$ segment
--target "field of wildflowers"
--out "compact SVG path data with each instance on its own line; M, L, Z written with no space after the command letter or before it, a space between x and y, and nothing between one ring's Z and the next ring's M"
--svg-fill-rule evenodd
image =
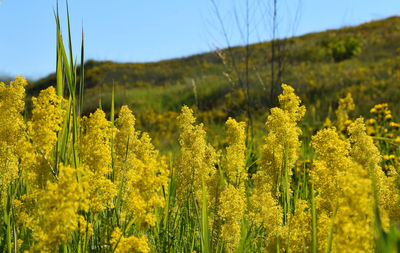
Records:
M25 92L27 81L21 76L7 84L0 82L0 208L2 216L0 231L0 248L5 252L260 252L399 252L400 245L400 124L393 121L390 109L387 104L379 104L371 109L372 118L365 120L361 117L354 119L348 115L355 107L351 93L339 100L334 123L327 117L324 128L305 139L300 123L305 115L306 109L292 87L282 83L282 94L278 95L279 106L271 109L266 120L264 137L261 145L255 145L247 134L246 123L230 118L226 121L223 145L217 147L210 142L204 125L196 122L195 111L184 105L179 115L169 115L179 129L179 150L168 156L160 155L148 133L137 130L134 113L125 105L115 114L113 95L108 118L101 108L87 116L82 116L84 81L84 71L80 71L80 84L70 49L68 55L65 50L56 13L57 29L57 88L51 86L32 98L30 117L26 117Z

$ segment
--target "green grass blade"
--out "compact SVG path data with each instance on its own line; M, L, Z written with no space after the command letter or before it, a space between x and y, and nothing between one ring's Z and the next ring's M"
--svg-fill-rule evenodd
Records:
M111 147L111 161L112 171L111 180L114 181L113 179L114 177L114 149L113 151L114 145L114 116L115 118L114 111L114 83L113 86L112 92L111 105L110 117L111 125L111 138L110 143Z
M66 0L66 7L67 15L68 31L68 35L69 49L70 65L73 70L74 67L73 63L72 48L72 44L71 35L70 26L69 9L68 0ZM72 81L74 81L73 79Z
M60 31L59 19L58 12L58 5L57 7L57 12L56 16L57 24L57 56L56 75L56 87L57 95L59 96L63 96L63 79L62 62L62 58L59 45L59 39L58 34Z
M333 231L334 223L338 207L338 201L336 201L335 207L331 219L330 227L328 235L328 240L326 250L325 252L328 253L332 252L331 251L332 244L333 238Z
M210 245L208 225L208 218L207 201L206 190L204 182L204 178L202 184L202 200L201 219L201 232L202 252L207 253L211 252L210 251L209 245Z
M83 26L82 28L82 38L81 51L81 55L80 74L80 78L79 97L79 117L83 116L82 115L83 109L83 103L84 85L84 77L85 79L84 70L84 37Z
M60 29L57 29L57 40L58 44L57 47L58 47L61 54L63 65L62 63L63 67L64 73L66 77L68 86L70 91L70 94L73 98L75 95L74 93L75 91L72 78L72 72L70 67L68 63L68 59L66 54L62 39L62 37ZM59 20L56 20L57 23L59 23ZM57 16L56 19L58 18Z
M66 157L67 151L67 147L69 136L69 131L70 121L72 102L71 98L70 96L68 103L68 107L66 112L67 112L64 118L62 131L61 134L61 140L59 143L58 150L60 150L60 161L64 163L66 163L66 162L68 158Z
M112 124L113 127L114 125L114 101L115 103L114 96L115 98L114 92L115 88L114 83L113 81L112 93L111 102L110 120Z
M311 186L311 196L312 220L312 253L316 253L317 251L317 233L316 216L315 201L315 197L314 188L312 184Z

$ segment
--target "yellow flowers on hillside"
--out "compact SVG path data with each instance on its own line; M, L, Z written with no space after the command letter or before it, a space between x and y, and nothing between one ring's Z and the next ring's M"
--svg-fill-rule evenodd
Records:
M352 119L348 113L355 107L350 94L338 102L336 128L329 126L318 131L312 136L304 136L301 123L306 111L291 86L283 84L278 107L272 108L266 120L264 144L259 148L246 137L246 123L227 118L223 145L214 147L202 123L197 124L193 110L184 105L176 121L179 131L179 152L167 159L153 145L149 133L138 131L134 114L128 106L122 106L116 115L108 115L99 109L87 116L77 116L73 99L63 99L52 86L40 92L37 98L33 97L29 117L24 119L26 79L18 78L9 84L0 83L0 179L2 224L0 245L10 250L33 252L235 252L369 252L398 246L389 240L396 240L396 227L400 222L400 160L398 144L400 125L393 120L388 104L377 105L371 110L372 118L364 122L364 118Z
M338 107L336 111L335 111L337 119L336 124L337 127L339 131L344 132L345 132L346 128L351 122L351 120L349 120L349 112L354 111L355 107L355 106L351 93L348 93L345 98L340 98L338 103Z

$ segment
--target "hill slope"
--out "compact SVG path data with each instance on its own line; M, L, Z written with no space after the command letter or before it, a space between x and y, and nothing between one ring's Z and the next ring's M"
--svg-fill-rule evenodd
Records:
M356 27L347 27L336 30L330 30L287 39L282 46L284 59L282 77L280 81L292 85L307 106L315 124L319 124L335 110L338 98L351 92L357 107L355 113L366 115L375 103L389 102L396 116L400 114L400 25L400 17L392 17L388 19L370 22ZM217 122L225 120L227 116L239 116L244 113L245 103L244 95L238 84L228 49L219 53L225 56L225 65L217 53L213 52L182 58L150 63L117 63L109 61L87 61L85 65L85 113L93 111L98 107L101 96L103 109L109 109L111 87L114 82L116 88L116 105L129 104L138 115L151 113L164 115L179 111L182 104L197 105L203 119ZM270 72L271 46L270 42L249 45L249 85L251 110L257 115L264 115L268 104L271 76ZM35 95L41 89L55 83L55 75L53 74L32 84L29 88L29 93ZM243 73L245 58L245 47L236 47L232 50L239 72Z

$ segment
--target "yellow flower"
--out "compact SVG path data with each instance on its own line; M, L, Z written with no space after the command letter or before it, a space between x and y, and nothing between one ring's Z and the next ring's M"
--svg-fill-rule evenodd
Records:
M162 189L167 186L169 172L165 160L153 146L150 138L147 133L142 133L139 139L139 133L134 130L134 116L127 106L123 106L120 111L116 124L119 130L115 137L116 153L116 163L115 168L116 174L116 181L119 185L122 184L122 202L123 207L128 214L133 213L135 222L142 228L146 229L150 226L154 226L156 221L155 208L164 206L164 199L162 195Z
M113 207L112 199L117 195L117 189L115 185L108 177L111 170L111 145L110 141L111 135L110 122L105 119L105 114L102 110L98 109L94 114L90 114L89 118L83 117L83 135L81 139L81 147L80 151L82 162L87 170L88 178L90 187L91 211L96 212L101 211L108 206Z
M305 107L300 105L300 99L294 94L294 90L289 86L282 84L283 92L279 97L281 108L272 108L266 124L268 132L265 142L261 150L261 157L258 161L259 165L259 169L253 177L254 183L249 203L250 211L250 218L258 225L263 225L267 232L267 244L271 247L276 249L276 238L288 235L288 229L285 225L283 228L283 217L282 208L278 203L278 198L281 194L279 189L283 181L284 168L286 166L288 177L287 185L290 185L290 180L293 168L299 155L301 142L299 140L299 136L302 132L296 123L304 117ZM291 188L287 189L287 195L291 197Z
M309 252L311 243L312 236L311 213L311 208L308 204L307 201L299 199L296 203L295 214L289 218L288 232L289 240L284 240L283 243L289 242L289 246L292 252Z
M400 124L392 121L389 123L389 126L396 129L400 128Z
M51 86L40 92L38 98L33 97L32 100L33 104L32 117L30 122L28 122L29 130L29 135L32 140L36 155L38 164L34 168L31 177L36 181L37 187L43 188L46 182L52 174L56 173L52 167L54 150L55 150L55 145L57 141L57 134L61 129L61 125L65 112L65 111L62 107L63 98L56 95L55 88Z
M279 95L278 98L280 104L280 108L288 113L293 121L300 121L303 117L305 113L306 110L304 105L300 107L301 101L301 99L294 93L294 89L290 86L285 84L282 84L282 88L283 90L282 94Z
M218 214L223 223L221 227L221 238L225 243L227 252L235 252L240 241L240 230L241 232L240 221L242 220L245 209L245 195L243 190L235 188L233 185L228 185L221 194L220 201L220 205L218 209Z
M354 160L350 156L350 143L346 140L340 138L335 129L325 129L318 132L312 139L312 145L318 155L310 174L311 180L317 193L316 200L316 206L319 217L326 217L317 221L317 226L325 229L318 229L319 250L321 251L326 247L328 227L326 221L329 220L336 205L338 206L338 210L336 214L332 247L332 252L352 252L357 251L364 252L368 252L372 250L374 246L373 241L374 236L373 223L373 210L372 183L368 175L368 169L363 168L364 158L360 156L362 144L353 146L352 152ZM357 121L354 126L350 126L350 131L354 132L359 123ZM376 159L377 156L371 154L370 159Z
M348 93L345 98L340 98L339 101L338 109L336 111L337 120L336 124L338 128L339 131L344 131L348 125L350 125L348 113L353 110L356 108L355 107L351 93Z
M150 252L150 249L148 245L146 236L144 235L139 238L134 236L124 237L122 233L118 227L116 227L112 233L110 242L113 250L110 250L117 253L145 253Z
M370 119L368 119L366 123L369 125L374 125L376 123L376 119L372 118Z
M111 170L111 151L110 147L111 129L111 122L107 121L105 117L105 113L101 110L97 109L95 113L90 114L89 118L85 117L83 119L83 131L84 133L82 137L81 152L82 162L89 167L91 171L97 174L103 175L107 175Z
M229 145L226 149L226 155L223 161L223 169L226 174L228 178L230 183L237 187L242 187L244 183L247 178L247 173L245 169L245 157L246 147L245 143L246 139L245 132L245 123L243 122L238 123L235 119L229 118L225 124L226 127L227 141Z
M181 147L177 165L177 195L178 199L182 204L194 194L197 200L201 200L202 192L202 182L204 181L206 186L211 187L215 185L212 182L214 178L215 170L215 165L217 158L214 148L206 142L206 134L202 124L197 125L193 125L195 122L195 118L193 115L193 111L186 106L182 106L182 111L178 119L178 124L181 131L180 133L179 142ZM211 201L210 195L206 198ZM207 193L211 190L207 189Z
M326 117L326 118L323 125L324 128L331 127L332 123L329 117Z
M78 227L78 222L82 219L78 211L88 211L89 204L88 201L88 193L87 189L89 186L83 181L78 182L77 179L82 175L82 170L60 165L58 180L47 182L47 190L39 190L31 195L25 196L28 203L30 198L36 199L37 203L32 209L32 214L29 220L27 220L28 226L32 231L34 240L33 251L50 252L55 252L63 244L68 242L72 239L71 235Z
M386 176L379 165L380 159L381 159L379 151L373 143L372 137L366 135L362 117L356 121L356 125L348 130L351 135L351 139L354 143L352 151L352 157L366 168L369 172L372 178L376 179L376 190L378 194L378 204L381 215L381 218L385 229L389 229L389 225L388 217L391 222L400 222L400 192L396 186L396 181L400 179L398 173L394 171L393 175ZM384 160L393 160L397 157L393 155L384 155ZM388 170L393 171L389 165Z
M27 140L25 136L26 127L22 113L25 108L25 87L27 83L25 79L21 77L17 77L16 80L7 85L0 81L0 162L1 166L0 173L0 208L3 204L2 197L8 187L18 176L18 172L25 172L24 170L30 167L34 159L30 143Z
M263 186L258 187L269 187L267 191L271 191L276 196L278 187L278 183L281 175L281 170L284 164L285 155L287 159L286 164L290 171L288 174L291 175L291 170L298 158L301 142L299 141L299 137L302 132L300 128L297 126L297 122L301 119L305 112L304 106L300 106L300 99L294 94L294 90L290 86L282 85L284 90L283 95L279 95L279 99L282 103L280 108L272 108L266 124L268 132L265 142L261 149L261 157L259 160L259 171L257 172L264 181Z

